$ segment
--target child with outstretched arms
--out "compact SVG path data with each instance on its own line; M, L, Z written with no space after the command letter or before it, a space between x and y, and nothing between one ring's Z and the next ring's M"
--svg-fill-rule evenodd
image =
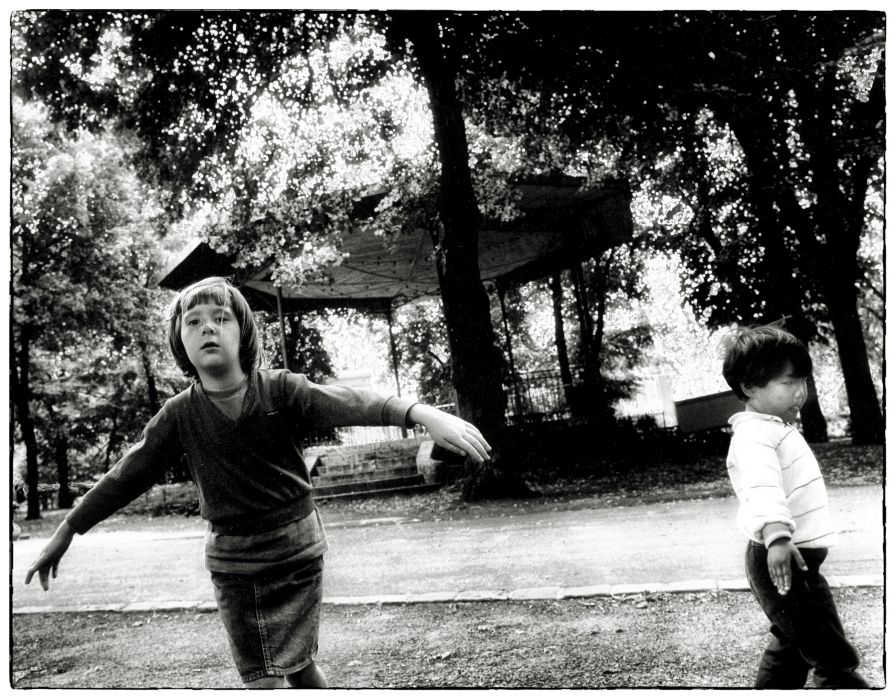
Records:
M319 428L354 425L423 425L438 445L479 462L487 460L490 447L478 429L460 418L407 399L335 385L319 385L286 370L259 369L259 335L250 309L241 292L223 278L207 278L182 290L169 308L168 343L176 362L195 382L170 400L147 425L140 439L70 512L26 574L26 585L36 573L46 590L75 534L82 534L150 488L184 454L199 492L200 514L208 523L204 560L211 574L218 608L241 679L247 687L326 687L326 680L314 660L317 647L325 534L313 497L311 479L299 446L304 435Z

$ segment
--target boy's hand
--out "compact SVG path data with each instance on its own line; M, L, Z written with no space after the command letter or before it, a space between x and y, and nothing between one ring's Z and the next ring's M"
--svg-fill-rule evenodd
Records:
M37 573L42 587L45 591L49 589L49 580L51 572L53 579L57 577L59 562L70 544L75 532L64 520L58 528L51 539L28 570L25 579L25 585L29 584L34 574Z
M808 569L797 547L788 539L778 539L770 545L768 549L767 559L769 572L772 581L781 595L785 595L790 590L792 579L791 559L803 572Z
M470 423L458 417L423 404L414 404L408 414L411 420L424 426L437 444L455 453L467 456L480 464L489 459L490 446L477 428Z

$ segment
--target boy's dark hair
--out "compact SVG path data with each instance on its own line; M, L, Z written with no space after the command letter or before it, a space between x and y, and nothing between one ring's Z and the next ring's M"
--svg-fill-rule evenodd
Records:
M180 291L169 307L167 315L169 347L178 366L191 378L198 379L198 374L194 366L190 362L180 336L182 319L185 312L200 303L210 303L230 307L240 327L240 366L248 376L260 365L260 353L257 327L250 306L240 291L224 277L209 277L194 283Z
M792 334L785 330L780 322L756 327L736 329L726 339L726 349L722 373L727 383L741 400L749 398L743 393L742 385L763 387L771 380L785 372L788 362L792 363L794 376L800 378L806 377L812 372L812 361L806 346Z

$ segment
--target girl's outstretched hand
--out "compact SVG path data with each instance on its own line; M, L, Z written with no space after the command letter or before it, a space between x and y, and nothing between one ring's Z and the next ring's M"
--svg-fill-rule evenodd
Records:
M424 404L413 404L408 415L411 420L424 426L436 443L452 452L470 457L476 462L481 463L488 460L491 447L477 428L472 424L458 417Z
M57 529L51 539L28 570L25 579L25 585L29 584L34 574L37 573L42 587L45 591L49 589L49 580L51 573L53 578L57 577L59 561L68 548L76 532L64 520Z

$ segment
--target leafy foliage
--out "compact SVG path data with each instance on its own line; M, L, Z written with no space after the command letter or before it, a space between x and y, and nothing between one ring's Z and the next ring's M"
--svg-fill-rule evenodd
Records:
M398 329L396 336L396 347L399 361L411 375L417 378L417 395L421 401L434 405L454 404L455 400L451 377L450 361L447 337L444 325L441 321L439 304L432 300L424 300L401 309L396 318Z
M143 177L174 184L177 197L160 202L203 221L205 239L249 269L270 266L276 283L297 286L343 258L339 243L359 225L378 230L387 248L392 233L419 226L441 237L433 253L437 261L474 248L476 229L484 221L510 221L516 214L511 184L518 176L576 171L593 184L617 175L638 184L648 217L642 228L642 243L681 254L690 301L711 326L790 315L805 339L837 336L857 426L869 425L858 409L875 403L874 391L862 390L863 331L872 345L880 344L882 270L865 189L882 190L882 15L878 13L569 13L63 12L13 14L13 90L21 96L39 96L70 131L17 123L14 190L15 329L40 328L41 352L62 353L88 327L99 348L108 337L114 352L152 354L152 342L134 320L155 303L139 288L111 302L87 276L115 284L131 271L148 280L149 263L141 251L159 215L144 208L142 187L126 164L139 151ZM494 380L479 364L502 370L483 311L483 294L459 295L462 285L449 281L445 303L447 326L425 322L425 312L407 322L408 336L425 344L409 360L432 374L420 389L435 399L449 395L448 379L463 386L463 403ZM647 326L625 309L640 298L638 256L626 250L589 263L585 270L594 325L589 341L608 396L621 395L650 339ZM546 355L525 337L520 291L508 294L512 334L523 339L518 370ZM314 372L327 372L317 339L293 328L291 362L308 361ZM89 150L93 165L112 157L117 178L87 177L78 162ZM114 128L137 138L115 157L96 134ZM462 362L452 376L440 362L449 335ZM74 129L83 129L77 155L69 147ZM855 324L858 286L865 325ZM140 214L129 221L112 204ZM497 414L503 396L487 396ZM374 192L374 211L360 211ZM461 126L445 141L447 123ZM59 357L45 361L58 374ZM433 120L421 120L429 101ZM45 143L60 145L48 158Z
M881 39L879 13L686 13L596 13L542 12L494 18L505 31L483 34L485 47L469 54L472 66L463 81L474 111L492 132L505 135L527 131L527 156L547 170L574 167L597 179L607 174L623 174L656 200L665 197L688 211L687 226L675 230L656 222L654 244L684 250L689 257L687 284L692 301L706 311L714 326L772 316L773 290L794 270L798 275L792 284L805 313L819 310L819 270L823 268L796 221L770 228L752 179L779 169L781 182L765 181L769 190L801 197L811 214L820 176L812 180L810 129L826 128L841 151L846 175L853 155L880 149L852 116L868 97L875 70L875 51ZM810 110L819 110L821 100L810 92L824 86L831 122L811 121ZM758 153L745 128L750 119L757 139L771 140L778 150ZM783 260L772 257L769 237L779 235L790 252ZM666 207L665 216L676 217L680 211ZM526 42L526 51L509 50Z
M181 194L171 209L206 213L205 236L218 252L235 254L238 267L274 264L274 281L287 286L320 276L320 269L341 259L338 247L341 236L355 225L349 217L359 196L382 181L381 170L400 158L408 125L407 99L421 101L368 24L351 13L190 11L186 12L17 12L14 33L19 53L13 76L16 88L44 99L69 127L99 126L95 113L115 118L118 127L136 134L141 143L142 164Z
M677 248L686 260L689 300L713 326L791 317L790 327L805 341L836 336L858 441L882 439L882 424L856 309L856 286L864 276L859 248L868 188L879 188L878 168L883 151L883 14L874 12L542 13L500 18L506 31L482 35L489 48L472 51L464 88L468 96L487 95L476 106L494 133L507 134L527 130L533 137L525 143L545 169L575 165L596 178L607 172L627 177L660 203L652 227L657 245ZM525 42L526 51L511 50Z
M13 126L12 325L17 375L28 395L44 453L44 464L68 465L68 452L77 455L65 480L103 471L123 438L132 439L155 409L147 382L155 382L155 374L146 372L163 341L162 294L145 287L152 274L154 246L163 215L158 195L143 184L128 163L128 145L122 141L85 132L73 136L60 129L37 104L13 100ZM56 480L48 467L41 479Z
M98 119L114 117L139 136L146 149L147 163L155 163L163 179L182 185L196 194L211 183L192 178L204 159L218 152L232 152L239 146L239 129L247 121L256 97L276 78L279 68L289 59L301 60L309 50L335 31L341 22L338 17L324 13L195 11L159 12L93 12L51 11L15 13L14 28L19 56L14 68L16 86L42 97L71 130L86 125L98 126ZM297 101L314 99L309 86L292 82L277 86L278 93ZM315 67L306 63L305 70L310 73Z
M333 364L324 344L324 340L318 326L305 316L294 314L284 317L285 332L284 336L287 364L291 371L306 374L312 381L322 382L334 376ZM278 320L271 314L264 313L260 323L260 334L262 338L262 352L268 366L275 367L283 367L283 352L281 346L281 331Z

